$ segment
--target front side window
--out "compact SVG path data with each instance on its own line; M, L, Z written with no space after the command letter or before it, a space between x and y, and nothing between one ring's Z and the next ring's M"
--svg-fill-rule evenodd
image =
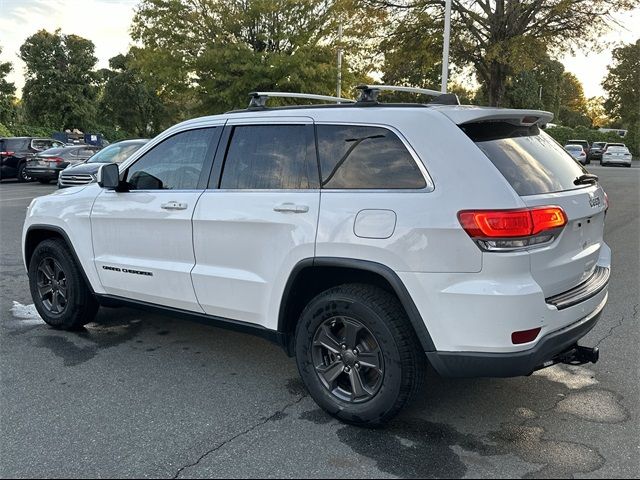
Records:
M181 132L166 139L141 156L128 170L125 178L131 189L160 190L172 190L195 189L199 188L200 179L205 169L205 165L210 165L215 147L220 134L220 129L213 127Z
M330 189L420 189L426 187L426 182L414 159L398 136L389 130L379 127L338 125L317 125L318 150L322 177L322 187Z
M249 126L236 126L233 131L225 160L220 187L222 189L302 189L317 188L318 180L318 170L313 148L313 140L311 127L307 125L253 125Z

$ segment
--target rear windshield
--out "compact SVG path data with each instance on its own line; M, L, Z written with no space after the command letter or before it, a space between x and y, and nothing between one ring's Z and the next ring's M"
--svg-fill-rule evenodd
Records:
M583 147L579 145L567 145L565 148L565 149L575 151L582 151Z
M519 195L523 196L565 191L584 187L584 185L576 186L574 180L587 172L564 148L536 125L530 126L518 126L503 122L481 122L462 125L461 129L472 139L501 173Z
M8 150L13 151L18 150L22 150L26 149L26 145L29 141L25 139L15 139L7 138L9 139L4 139L0 141L3 146L3 150Z

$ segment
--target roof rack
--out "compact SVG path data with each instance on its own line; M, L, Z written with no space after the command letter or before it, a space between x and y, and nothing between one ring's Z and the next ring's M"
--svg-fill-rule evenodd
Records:
M252 92L249 94L251 98L248 109L257 108L265 108L267 100L271 97L290 98L297 98L335 102L339 104L344 103L355 103L354 100L339 97L311 94L300 93L280 92Z
M360 92L357 103L377 103L377 97L381 91L394 91L420 94L437 97L429 103L433 104L454 105L461 105L456 94L443 94L443 93L435 90L412 87L399 86L381 85L360 85L356 87Z

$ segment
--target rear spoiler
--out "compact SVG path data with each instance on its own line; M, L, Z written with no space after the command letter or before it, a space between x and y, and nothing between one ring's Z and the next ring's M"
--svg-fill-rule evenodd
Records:
M526 126L538 125L543 126L550 122L554 116L552 113L538 110L510 109L481 107L470 107L462 106L460 107L439 108L440 111L458 125L462 125L471 123L501 121Z

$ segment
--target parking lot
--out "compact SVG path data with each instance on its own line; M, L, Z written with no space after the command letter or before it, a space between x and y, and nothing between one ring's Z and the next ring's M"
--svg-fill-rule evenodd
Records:
M34 313L21 257L20 238L26 208L33 197L53 192L55 185L0 183L0 476L5 477L301 477L501 477L577 477L637 478L640 474L640 190L640 167L588 167L599 176L611 202L604 237L613 250L613 271L608 305L598 325L581 343L601 348L600 363L582 367L554 366L526 378L450 380L430 374L420 400L383 430L367 430L344 425L323 413L305 393L294 363L277 347L262 339L129 309L102 309L97 322L76 333L51 330Z

